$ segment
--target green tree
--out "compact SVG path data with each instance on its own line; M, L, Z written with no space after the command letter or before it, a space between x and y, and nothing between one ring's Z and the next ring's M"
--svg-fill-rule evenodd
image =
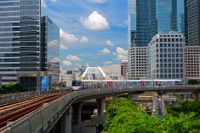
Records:
M196 117L199 111L199 105L200 105L199 101L181 103L178 107L169 108L172 113L160 118L156 116L152 116L148 115L145 111L132 101L125 98L118 98L114 99L110 102L106 104L106 121L105 119L104 127L102 133L199 133L200 131L200 121L198 117Z

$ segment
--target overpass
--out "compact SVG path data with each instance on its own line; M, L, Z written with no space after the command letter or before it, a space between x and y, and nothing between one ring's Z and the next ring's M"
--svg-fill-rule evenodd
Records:
M187 86L183 87L167 87L169 88L161 87L157 88L145 87L132 88L116 89L96 89L86 90L75 92L73 92L66 94L60 98L48 104L44 104L42 107L17 120L8 124L4 127L0 129L0 132L5 133L23 133L52 132L59 132L63 133L80 132L81 116L80 117L81 111L81 103L86 100L93 99L97 99L99 105L98 107L98 111L99 121L102 122L101 119L102 118L104 114L103 112L105 103L104 98L109 96L113 96L126 93L131 94L140 94L146 92L156 92L161 95L165 93L182 92L192 92L198 98L199 98L200 86Z

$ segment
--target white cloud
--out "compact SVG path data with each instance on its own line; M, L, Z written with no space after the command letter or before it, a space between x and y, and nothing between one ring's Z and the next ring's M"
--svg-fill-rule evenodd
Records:
M113 61L105 61L104 63L103 61L103 66L107 66L113 63L111 62Z
M78 56L74 55L68 55L66 58L67 60L72 61L80 61L81 60Z
M126 60L127 58L127 51L120 47L117 47L116 50L117 59L121 61L122 60Z
M108 75L114 75L112 74L118 75L122 74L120 73L121 69L119 64L109 64L111 65L103 66L102 68L104 72Z
M72 65L72 62L68 61L69 60L64 60L63 63L64 65L68 66Z
M61 42L60 49L65 49L66 51L67 47L62 43Z
M74 62L76 62L81 60L78 56L74 55L69 55L63 60L63 64L67 66L73 65L71 64Z
M81 36L80 42L83 43L88 42L88 38L84 36L82 38Z
M118 26L124 28L128 27L128 21L126 20L124 20L123 23L118 24Z
M55 57L51 59L50 58L50 62L60 62L60 58L56 57Z
M46 2L46 0L41 0L41 6L43 7L47 7Z
M110 50L107 48L105 48L101 50L97 53L100 54L101 54L105 55L110 54Z
M53 40L49 42L48 43L49 48L50 47L54 47L59 45L58 42L58 40Z
M78 41L79 40L75 35L68 33L64 32L61 28L60 30L60 36L62 41L65 41L69 43L73 43Z
M95 3L102 4L107 2L107 0L89 0L90 2Z
M81 18L80 22L87 28L91 30L99 30L108 29L109 27L109 23L106 21L108 20L96 11L93 12L93 13L88 16L88 18Z
M104 42L109 46L113 47L114 45L114 43L112 41L108 40Z

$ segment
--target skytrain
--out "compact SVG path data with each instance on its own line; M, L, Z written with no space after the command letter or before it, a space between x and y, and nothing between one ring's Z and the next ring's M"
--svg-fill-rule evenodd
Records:
M153 80L84 80L80 81L76 80L72 81L73 90L88 89L103 88L108 89L112 89L117 88L115 89L120 89L128 87L128 88L141 87L157 87L162 86L162 87L179 86L183 86L184 84L183 80L179 79L157 79Z

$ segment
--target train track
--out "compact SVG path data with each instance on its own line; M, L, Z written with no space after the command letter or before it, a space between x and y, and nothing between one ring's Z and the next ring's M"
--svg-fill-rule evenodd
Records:
M17 102L12 104L7 104L3 106L0 106L0 128L1 128L7 125L7 123L12 122L33 111L41 107L44 103L48 103L53 101L59 98L63 95L67 93L67 92L63 93L56 93L40 95L40 96L32 98L33 99L27 99L20 101Z

